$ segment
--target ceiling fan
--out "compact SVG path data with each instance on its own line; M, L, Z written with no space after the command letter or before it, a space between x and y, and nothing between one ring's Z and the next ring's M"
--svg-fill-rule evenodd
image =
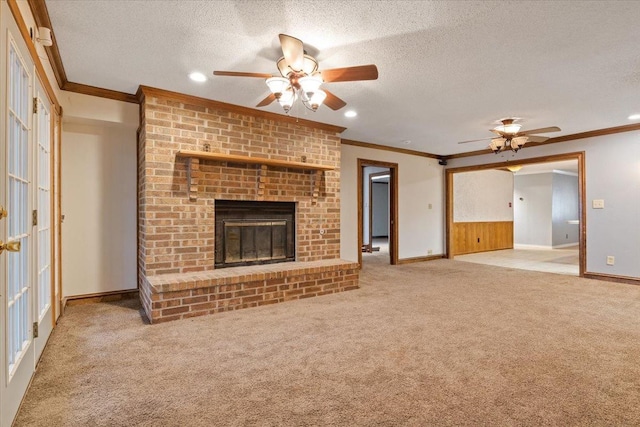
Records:
M302 41L294 37L280 33L279 38L282 49L283 55L277 62L277 67L281 76L264 73L260 73L225 71L214 71L213 75L220 76L250 77L265 78L271 93L256 106L261 107L268 105L277 100L287 114L296 100L300 98L303 104L311 110L316 111L323 103L333 110L338 110L346 105L346 102L334 95L326 89L319 89L322 83L370 80L375 80L379 77L376 65L366 65L322 70L318 70L318 61L305 52Z
M553 132L562 131L559 127L555 126L522 131L520 129L522 125L516 122L519 118L507 118L499 120L501 124L489 131L499 136L458 142L460 144L487 140L491 140L489 147L496 154L504 150L510 149L515 152L522 148L527 142L532 142L537 143L546 141L550 137L535 135L532 134Z

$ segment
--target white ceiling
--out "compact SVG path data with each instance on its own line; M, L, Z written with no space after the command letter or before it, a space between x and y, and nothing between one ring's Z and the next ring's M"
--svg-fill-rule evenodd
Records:
M378 81L331 83L326 87L349 104L343 110L333 111L323 106L316 114L299 108L292 113L304 118L348 127L342 137L443 155L483 149L488 143L478 142L460 145L456 141L487 137L495 119L511 116L523 117L523 129L558 125L562 132L547 135L556 136L628 124L627 116L640 112L640 4L635 1L573 1L561 2L515 1L483 2L365 1L175 1L46 0L68 81L134 94L140 84L252 107L269 93L262 79L211 76L213 70L277 73L275 62L281 55L277 34L284 33L302 39L309 54L316 55L322 69L375 63L380 71ZM186 77L193 71L201 71L210 77L205 83L194 83ZM353 119L345 118L342 112L354 108L359 116ZM282 113L276 102L265 110Z

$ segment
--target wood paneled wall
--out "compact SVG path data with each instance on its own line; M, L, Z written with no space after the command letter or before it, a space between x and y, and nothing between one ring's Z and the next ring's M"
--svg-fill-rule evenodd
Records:
M513 221L502 221L498 222L453 222L453 246L452 251L453 255L459 255L478 252L513 248Z

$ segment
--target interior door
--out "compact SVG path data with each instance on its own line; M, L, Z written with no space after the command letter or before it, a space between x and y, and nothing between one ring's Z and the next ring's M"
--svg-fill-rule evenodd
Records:
M51 203L52 196L51 175L52 120L51 105L38 77L35 81L33 128L34 146L35 150L33 161L35 166L33 178L34 186L34 202L35 215L32 214L33 233L37 250L33 254L33 261L35 265L35 282L37 289L34 293L34 321L37 326L37 333L34 340L36 361L38 360L53 328L52 279L52 236Z
M5 154L2 170L4 184L0 194L0 203L6 208L7 216L1 223L3 242L14 242L13 250L20 248L16 251L4 251L1 255L6 267L1 273L3 342L2 391L0 418L2 426L10 426L35 369L35 355L33 337L33 260L31 211L32 207L32 160L33 153L31 141L33 64L28 55L23 40L12 37L12 31L7 31L7 41L3 54L6 71L7 103L3 112L6 134L2 136L2 150ZM8 14L3 13L4 23Z

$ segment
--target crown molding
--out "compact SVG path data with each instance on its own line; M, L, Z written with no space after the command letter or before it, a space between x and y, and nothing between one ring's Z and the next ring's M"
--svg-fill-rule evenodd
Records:
M67 81L61 88L63 90L82 94L105 98L137 104L138 102L136 95L92 86Z
M640 123L636 123L634 124L624 125L572 134L555 137L543 142L530 145L525 145L522 149L532 148L538 146L563 142L608 135L627 132L640 130ZM442 157L446 160L489 154L492 152L488 150L481 150L444 156Z
M319 129L340 134L347 128L338 126L279 114L236 105L199 97L141 85L136 94L137 100L141 105L147 96L169 98L183 103L201 106L213 109L221 109L256 117L261 117L266 119Z
M7 0L7 4L11 12L28 49L45 91L56 111L60 115L62 114L62 110L52 86L48 78L41 60L39 56L29 30L20 11L16 0Z
M347 145L356 146L380 150L388 151L417 156L435 159L440 159L444 156L439 156L434 154L413 150L406 149L387 146L365 142L358 141L346 139L342 139L340 144Z
M45 47L45 51L48 57L59 88L63 90L88 95L100 97L133 103L138 103L135 95L126 93L72 82L68 80L60 54L57 43L55 32L52 27L52 25L46 4L44 0L27 0L30 9L32 13L37 27L45 27L52 30L52 37L53 45L49 47Z

